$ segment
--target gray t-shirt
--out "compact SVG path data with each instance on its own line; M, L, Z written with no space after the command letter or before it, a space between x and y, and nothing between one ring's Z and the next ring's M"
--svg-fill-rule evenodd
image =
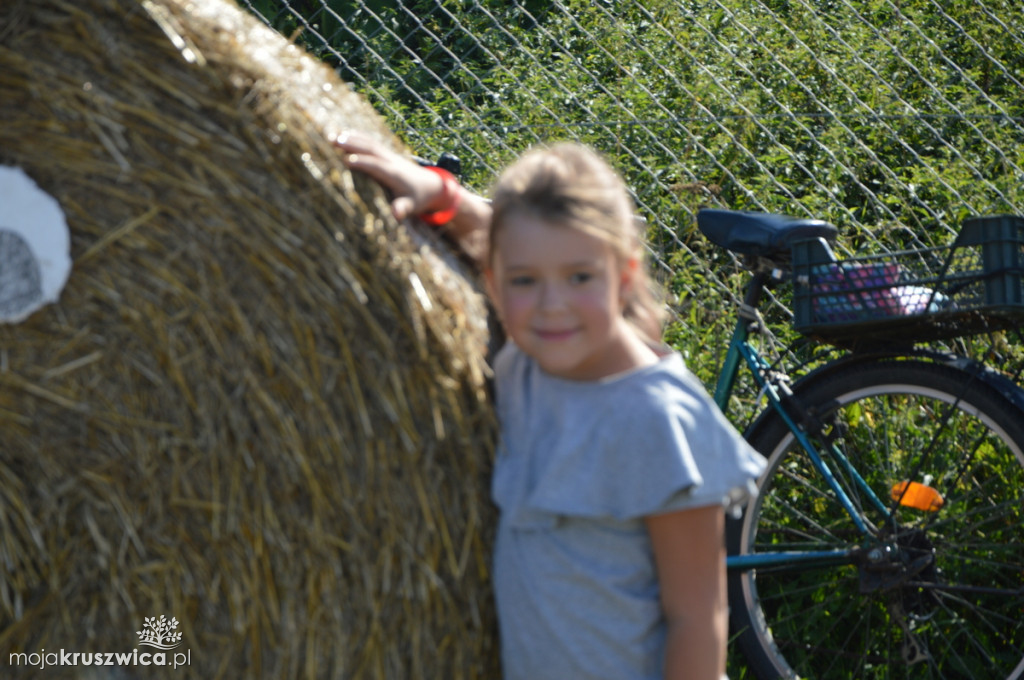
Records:
M707 504L730 507L748 500L765 460L746 443L674 352L653 365L595 382L578 382L550 376L510 342L499 352L495 362L497 401L502 437L492 483L493 496L501 511L496 545L494 574L505 680L655 679L662 676L666 628L661 609L652 548L643 517Z

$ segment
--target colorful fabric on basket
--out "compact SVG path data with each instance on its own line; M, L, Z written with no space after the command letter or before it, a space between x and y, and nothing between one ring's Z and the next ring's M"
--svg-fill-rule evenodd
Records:
M893 263L862 263L835 262L813 267L811 293L815 320L820 323L852 321L866 321L938 311L946 298L930 288L920 286L898 285L902 274L901 266Z
M949 299L944 295L928 287L907 285L894 287L891 292L899 300L903 316L925 313L934 313L949 307Z

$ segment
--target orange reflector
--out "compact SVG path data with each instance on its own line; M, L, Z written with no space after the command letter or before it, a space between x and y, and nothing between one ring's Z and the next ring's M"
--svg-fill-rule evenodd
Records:
M893 500L898 500L901 505L929 512L939 511L944 503L944 499L937 490L929 486L915 482L904 481L896 484L892 487L891 496Z

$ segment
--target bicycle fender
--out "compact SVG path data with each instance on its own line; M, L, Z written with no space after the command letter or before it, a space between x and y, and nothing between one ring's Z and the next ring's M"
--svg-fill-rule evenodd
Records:
M1024 388L997 370L979 361L953 353L921 349L922 350L905 351L852 353L833 360L796 380L793 386L794 391L798 391L801 386L824 379L828 379L830 374L853 364L895 359L918 359L945 365L973 374L977 373L977 378L1000 393L1018 408L1024 410Z
M1024 414L1024 388L1000 372L978 361L958 354L923 349L919 350L859 352L847 354L832 360L795 380L790 389L797 395L819 381L828 381L833 375L853 365L896 359L922 360L948 366L977 376L977 379L998 392ZM749 440L759 428L764 420L775 412L770 407L763 410L744 432L744 436Z

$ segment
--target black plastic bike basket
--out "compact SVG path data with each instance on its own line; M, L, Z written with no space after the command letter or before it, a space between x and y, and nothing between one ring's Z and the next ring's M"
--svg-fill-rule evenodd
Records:
M792 249L794 296L794 327L800 333L839 345L871 341L922 342L1021 327L1024 323L1024 217L1001 215L967 219L951 246L836 260L824 239L797 242Z

